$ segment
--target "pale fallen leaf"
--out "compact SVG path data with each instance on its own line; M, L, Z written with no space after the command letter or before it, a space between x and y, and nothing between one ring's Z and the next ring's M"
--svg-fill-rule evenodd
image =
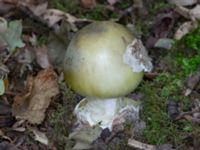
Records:
M45 19L48 24L50 28L51 27L55 24L60 21L64 18L64 12L61 11L56 9L50 9L46 10L42 17L43 17L44 21Z
M59 90L57 80L57 76L53 69L51 68L47 68L47 69L40 71L36 77L35 78L31 77L28 80L28 82L24 93L20 96L18 96L14 97L14 102L12 107L13 115L17 118L23 119L26 120L32 124L40 124L43 120L45 117L45 112L49 105L52 97L56 96L59 92Z
M197 5L192 9L190 11L190 15L198 20L200 20L200 4L198 5Z
M35 140L43 144L48 145L49 143L49 141L45 133L42 132L37 130L38 129L30 128L29 128L33 133L35 137Z
M81 0L81 3L84 8L86 8L90 9L95 7L96 5L96 0Z
M187 6L191 5L196 4L198 0L168 0L168 2L178 5L183 6Z
M199 4L194 7L195 8L189 9L188 8L181 6L177 6L175 9L175 11L179 13L181 15L188 19L195 20L200 20L200 4Z
M20 132L22 132L26 131L26 128L22 126L24 124L25 120L21 120L17 121L17 122L13 124L12 129L12 130Z
M176 12L182 16L188 19L192 18L191 17L189 11L189 9L185 7L181 6L177 6L175 9Z
M37 47L34 49L36 54L36 60L39 65L44 69L50 67L51 65L49 61L49 58L47 53L48 51L47 47L44 45L40 47Z
M2 130L0 130L0 137L8 141L12 142L12 139L10 137L6 136Z
M71 139L75 140L76 143L73 148L75 150L79 150L88 149L92 147L92 143L99 137L102 131L102 129L99 125L93 127L89 126L85 126L73 132L69 135L69 139Z
M174 40L167 38L163 38L159 39L155 44L154 47L162 48L167 49L171 49L172 45L174 44Z
M49 27L51 27L56 26L54 25L63 20L64 20L69 23L70 26L73 31L77 31L78 29L75 24L77 22L87 22L90 20L84 19L80 19L75 17L68 13L66 13L57 9L47 9L43 15L41 16L43 20L45 20L47 23Z
M185 35L192 30L195 30L193 29L197 28L198 24L196 21L190 21L183 23L178 29L175 34L174 37L174 39L179 40Z

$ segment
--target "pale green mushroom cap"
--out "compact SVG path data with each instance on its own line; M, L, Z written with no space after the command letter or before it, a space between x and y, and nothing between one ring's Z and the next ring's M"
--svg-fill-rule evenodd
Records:
M64 72L66 84L81 95L88 97L82 100L76 107L74 111L79 122L88 124L92 126L99 124L103 128L109 128L111 131L113 122L118 117L123 117L127 114L131 114L133 117L138 118L140 107L139 103L131 99L122 97L134 90L142 80L144 71L151 71L152 67L151 59L148 57L147 52L141 41L135 38L129 30L119 24L107 21L95 22L85 27L78 32L71 41L67 50L64 62ZM122 116L122 112L126 112Z
M112 22L106 21L101 22L96 22L89 25L80 30L74 37L70 43L66 53L64 64L64 68L65 80L70 87L81 95L89 97L109 98L114 97L124 96L134 90L142 80L143 76L144 67L141 68L142 65L140 60L144 58L139 57L131 62L127 54L131 53L128 45L132 43L135 39L131 32L123 26L119 24ZM133 62L137 62L137 63L135 68Z

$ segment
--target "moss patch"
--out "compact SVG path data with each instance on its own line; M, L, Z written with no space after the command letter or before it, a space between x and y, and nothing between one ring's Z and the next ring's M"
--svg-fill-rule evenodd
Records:
M185 81L190 74L196 72L197 68L200 63L200 40L199 36L200 26L195 30L187 35L181 40L176 43L173 49L169 51L169 53L163 59L167 60L171 70L169 70L160 74L153 82L145 81L142 85L139 90L144 93L145 97L144 98L144 111L141 117L146 121L147 127L144 132L143 137L144 135L144 141L151 144L156 144L173 143L176 145L180 144L185 136L197 129L198 127L187 121L180 121L172 122L167 112L167 101L172 99L179 102L183 105L182 108L185 111L189 111L192 105L192 100L189 98L184 96L183 92Z

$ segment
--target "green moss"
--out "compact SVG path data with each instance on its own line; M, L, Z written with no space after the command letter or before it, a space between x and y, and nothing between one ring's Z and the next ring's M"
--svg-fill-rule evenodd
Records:
M150 7L148 9L150 14L154 16L160 11L164 9L172 7L173 5L168 3L168 2L158 0L154 0L152 3L148 3L150 4L146 6Z
M181 67L183 69L184 73L188 75L196 71L198 66L199 66L200 62L200 35L200 23L198 27L198 28L193 31L185 36L182 40L178 41L176 45L177 45L178 49L179 48L177 56L177 62Z
M196 71L198 66L200 63L200 40L199 36L200 32L200 25L197 29L187 35L181 40L177 42L174 46L163 59L164 59L171 68L167 71L162 73L152 82L145 81L139 90L143 92L145 96L144 99L144 108L143 112L142 117L145 121L147 125L143 135L145 142L152 144L174 143L175 145L181 142L183 136L184 136L196 129L196 126L188 121L180 121L172 122L167 112L167 100L174 100L181 103L182 111L188 111L192 108L192 103L189 98L184 96L183 92L185 81L189 75L191 73Z
M68 89L64 83L60 83L60 90L62 94L61 95L58 99L60 100L59 102L55 102L51 105L56 108L53 109L54 111L50 113L50 115L48 119L48 123L51 128L51 131L49 136L51 140L54 144L55 142L57 146L57 148L62 149L66 143L67 139L67 137L69 133L74 121L73 110L74 109L76 104L75 95L70 89Z
M43 35L39 37L38 40L38 45L44 45L48 43L48 36L44 35Z
M96 20L107 20L113 18L117 18L119 14L118 14L114 12L109 11L106 7L100 4L96 4L94 8L92 9L84 9L80 6L80 2L79 2L75 0L74 1L68 0L50 0L50 7L58 9L71 14L79 18L84 18Z
M116 3L115 6L120 9L125 9L131 7L133 5L133 1L131 0L123 0L123 1Z
M161 89L157 87L155 87L155 83L145 82L141 88L141 90L145 93L144 102L144 107L142 115L142 118L145 120L147 127L144 131L144 135L143 133L144 139L145 141L151 144L163 144L167 142L171 137L173 140L174 134L178 133L177 132L177 128L176 127L171 121L168 115L166 110L167 108L167 100L166 98L161 96Z
M71 1L73 0L50 0L49 3L49 7L61 10L65 12L67 12L73 14L80 12L80 8L78 4L78 1L76 0Z

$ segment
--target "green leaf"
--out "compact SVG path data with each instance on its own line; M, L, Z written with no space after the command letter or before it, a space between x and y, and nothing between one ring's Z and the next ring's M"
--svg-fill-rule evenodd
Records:
M11 53L14 52L15 48L18 47L20 48L24 46L25 45L21 39L22 29L22 24L20 20L17 20L9 22L8 27L6 31L2 33L0 33L0 38L1 38L6 42L10 49Z
M0 79L0 95L3 95L5 91L5 87L3 79Z

